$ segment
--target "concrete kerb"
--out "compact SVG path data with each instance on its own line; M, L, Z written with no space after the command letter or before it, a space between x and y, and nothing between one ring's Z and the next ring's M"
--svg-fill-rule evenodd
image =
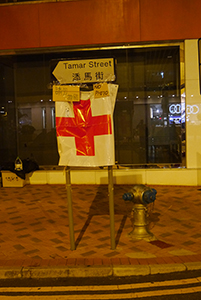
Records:
M112 276L112 267L108 266L109 267L100 266L96 267L96 266L87 267L83 266L75 267L71 266L73 267L60 267L44 268L46 267L40 268L24 268L22 271L22 277L25 278L61 278L74 277L72 278L79 277L79 278L86 277L107 277Z
M127 266L125 265L115 266L114 264L113 269L113 276L116 277L136 276L140 275L145 276L150 274L150 266L148 265L131 265Z
M0 279L10 279L19 278L17 279L30 278L36 279L45 278L62 278L75 277L79 278L90 277L108 277L112 276L116 277L137 276L141 276L161 274L166 274L170 273L197 270L201 270L201 262L191 262L193 263L175 264L166 264L144 265L121 265L99 266L87 266L55 267L14 267L0 268Z
M190 262L188 263L184 263L184 264L186 267L188 271L199 270L201 270L201 262Z
M157 265L151 265L150 272L150 274L164 274L169 273L180 272L187 271L187 267L183 264L161 264Z

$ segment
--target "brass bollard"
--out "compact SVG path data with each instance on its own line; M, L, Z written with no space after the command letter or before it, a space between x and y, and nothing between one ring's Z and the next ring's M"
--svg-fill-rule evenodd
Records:
M156 198L156 193L158 192L154 189L152 189L143 185L137 185L133 187L133 188L130 192L126 193L122 196L125 201L131 201L134 203L132 211L133 211L133 216L134 220L133 225L133 229L129 234L130 237L134 239L140 240L141 239L145 240L150 241L155 239L154 235L148 230L148 212L147 205L154 202Z
M154 235L148 230L147 225L148 227L147 209L144 205L140 204L134 204L132 211L133 211L133 216L134 220L133 225L133 229L129 234L129 236L135 239L142 239L150 241L155 239Z

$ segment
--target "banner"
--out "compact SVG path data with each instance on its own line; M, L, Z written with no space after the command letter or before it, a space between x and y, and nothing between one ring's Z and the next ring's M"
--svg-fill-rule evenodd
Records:
M109 96L97 98L94 97L94 91L86 92L81 92L80 98L80 102L55 102L56 116L56 125L58 149L60 157L59 165L64 166L93 166L115 165L114 140L113 118L113 114L118 87L118 85L108 84Z

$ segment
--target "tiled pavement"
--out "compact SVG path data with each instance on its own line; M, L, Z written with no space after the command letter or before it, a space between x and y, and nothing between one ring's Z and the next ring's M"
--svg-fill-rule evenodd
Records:
M149 205L150 215L149 230L157 237L155 241L134 240L128 235L132 228L132 216L131 212L133 206L131 202L124 202L121 196L133 186L114 185L115 216L115 229L116 249L111 251L108 185L72 185L74 224L76 250L70 250L70 244L68 222L67 197L65 185L27 185L22 188L0 188L0 267L33 266L58 266L83 265L87 266L115 264L119 265L176 264L190 262L201 262L201 190L195 186L151 186L157 190L157 196L154 205Z

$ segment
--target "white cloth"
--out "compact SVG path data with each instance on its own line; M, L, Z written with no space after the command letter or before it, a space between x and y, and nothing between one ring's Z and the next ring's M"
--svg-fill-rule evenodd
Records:
M56 121L57 139L59 155L60 155L59 165L66 166L94 166L115 165L114 137L113 118L113 113L118 89L118 85L108 84L109 96L102 98L94 98L94 91L86 92L81 92L80 102L55 102L56 114Z

